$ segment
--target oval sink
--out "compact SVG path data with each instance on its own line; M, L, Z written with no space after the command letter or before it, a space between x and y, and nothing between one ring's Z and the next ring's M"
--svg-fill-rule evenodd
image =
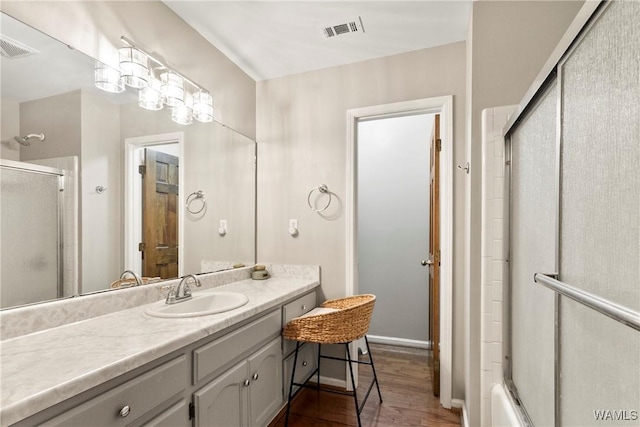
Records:
M231 292L206 292L204 293L194 293L192 299L171 304L166 304L164 300L153 304L146 311L147 314L155 317L174 318L194 317L207 315L229 311L240 307L246 304L250 300L244 294Z

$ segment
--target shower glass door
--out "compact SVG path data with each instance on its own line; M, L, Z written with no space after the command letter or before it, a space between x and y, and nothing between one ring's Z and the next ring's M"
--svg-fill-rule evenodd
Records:
M2 161L0 172L0 258L1 262L0 307L4 308L52 299L59 297L62 276L61 259L61 213L63 172L55 169L18 162Z

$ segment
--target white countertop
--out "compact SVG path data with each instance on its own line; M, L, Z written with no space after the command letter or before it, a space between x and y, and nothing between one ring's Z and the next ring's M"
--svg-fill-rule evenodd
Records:
M148 304L10 339L0 342L0 424L7 425L14 423L138 367L276 306L318 286L318 280L280 277L259 281L245 280L217 287L216 291L241 292L249 298L249 303L239 308L223 313L183 319L154 318L144 313Z

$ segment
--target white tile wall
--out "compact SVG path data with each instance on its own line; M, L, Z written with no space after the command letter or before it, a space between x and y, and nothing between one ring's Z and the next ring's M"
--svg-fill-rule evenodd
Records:
M502 330L503 326L502 305L502 292L504 255L503 244L503 200L504 178L504 142L502 136L502 130L515 106L506 106L482 110L482 255L481 278L482 290L481 294L482 312L481 337L481 420L483 426L492 426L491 413L491 392L494 385L502 383L503 377L502 354Z

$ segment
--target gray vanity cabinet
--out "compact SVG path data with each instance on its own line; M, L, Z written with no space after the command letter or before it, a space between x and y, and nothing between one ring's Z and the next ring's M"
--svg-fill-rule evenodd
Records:
M312 291L266 313L219 332L115 378L18 422L14 426L42 425L49 426L193 427L266 427L284 406L289 380L283 378L283 362L285 371L292 372L292 342L284 343L281 337L283 323L310 310L315 306L316 292ZM297 377L315 368L315 346L306 345L300 355Z
M194 394L195 416L195 427L230 427L263 426L267 425L282 404L282 392L281 349L280 338L276 338L253 354L212 381Z

